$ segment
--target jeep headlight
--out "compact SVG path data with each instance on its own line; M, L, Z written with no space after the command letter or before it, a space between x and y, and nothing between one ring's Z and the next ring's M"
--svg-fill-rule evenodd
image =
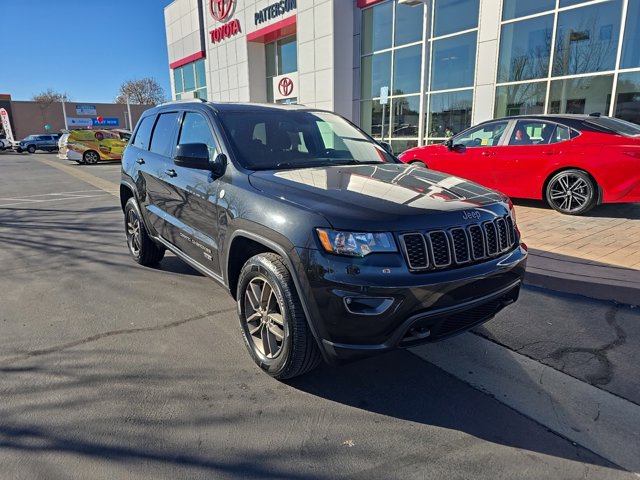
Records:
M340 255L359 257L363 257L371 253L394 252L398 251L392 234L387 232L377 233L373 233L341 231L317 228L316 231L322 245L327 252Z

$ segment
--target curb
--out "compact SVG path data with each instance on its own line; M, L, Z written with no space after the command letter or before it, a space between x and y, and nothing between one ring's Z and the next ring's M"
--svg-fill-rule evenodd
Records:
M531 249L529 253L529 257L525 279L525 284L571 294L577 294L596 299L616 302L631 305L640 305L640 271L636 270L613 266L587 260Z

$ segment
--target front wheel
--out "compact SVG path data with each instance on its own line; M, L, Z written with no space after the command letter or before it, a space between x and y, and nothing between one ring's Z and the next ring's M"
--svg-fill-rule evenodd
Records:
M29 145L27 148L28 153L32 154L35 153L36 149L37 148L33 145Z
M83 155L83 163L90 164L90 165L95 164L99 161L100 158L97 152L90 150L86 151Z
M597 185L589 175L584 171L571 169L560 172L553 176L549 181L546 188L545 195L547 201L552 208L561 213L571 215L581 215L586 213L596 205L597 201Z
M128 248L131 256L139 264L147 266L155 265L161 261L165 253L165 249L157 246L149 236L136 204L134 198L130 198L125 205L125 231Z
M277 379L288 379L305 373L316 367L320 361L320 352L311 333L291 275L282 258L274 253L264 253L253 256L245 263L240 274L237 290L238 311L242 333L247 348L255 363L268 374Z

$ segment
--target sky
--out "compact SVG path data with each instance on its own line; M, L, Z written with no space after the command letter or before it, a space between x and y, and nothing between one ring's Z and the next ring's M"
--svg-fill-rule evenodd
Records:
M61 93L67 93L72 101L78 102L112 103L125 80L153 77L164 88L166 96L170 97L170 82L163 9L172 0L0 0L0 94L10 94L13 100L30 100L32 96L50 88Z

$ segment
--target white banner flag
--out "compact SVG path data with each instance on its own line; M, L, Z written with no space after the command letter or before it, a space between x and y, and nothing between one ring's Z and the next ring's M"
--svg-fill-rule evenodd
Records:
M8 112L4 108L0 108L0 115L3 127L5 132L6 138L13 145L14 139L11 127L9 120Z

